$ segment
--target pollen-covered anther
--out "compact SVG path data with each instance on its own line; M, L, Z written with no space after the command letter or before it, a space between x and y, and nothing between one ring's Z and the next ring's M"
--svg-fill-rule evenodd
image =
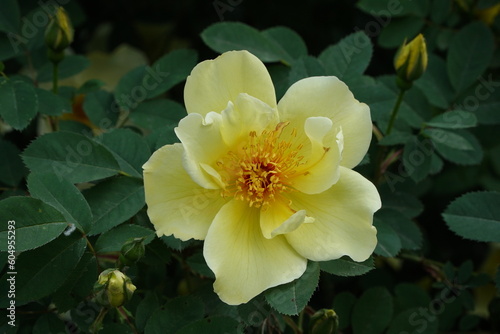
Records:
M217 165L225 170L227 177L224 181L227 187L222 191L222 196L233 196L237 199L247 201L251 207L266 208L270 203L274 202L280 193L293 191L291 177L295 172L296 167L300 165L303 157L297 155L303 146L297 145L294 149L292 141L280 140L280 135L289 122L281 122L272 131L264 130L260 135L253 131L249 132L248 139L238 150L229 152ZM295 137L296 130L292 129L291 138Z

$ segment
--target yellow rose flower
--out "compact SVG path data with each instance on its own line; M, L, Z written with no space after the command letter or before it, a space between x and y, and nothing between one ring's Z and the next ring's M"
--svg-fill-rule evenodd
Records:
M357 101L344 83L335 77L314 77L303 79L292 85L277 105L273 84L265 66L258 58L245 51L232 51L223 54L214 60L204 61L194 68L185 85L184 96L188 114L175 130L181 143L165 146L156 151L144 166L145 193L149 216L159 236L172 235L182 240L195 239L204 240L204 256L215 277L214 289L221 299L228 304L243 304L268 288L289 282L300 277L305 272L307 260L319 261L332 260L348 254L354 261L363 261L371 255L377 243L376 230L372 225L373 213L381 207L379 194L373 184L352 169L362 160L370 145L372 125L368 106Z

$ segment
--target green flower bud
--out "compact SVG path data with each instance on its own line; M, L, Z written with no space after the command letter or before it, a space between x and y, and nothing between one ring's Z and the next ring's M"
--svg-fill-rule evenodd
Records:
M338 317L334 311L330 309L321 309L311 316L309 327L309 334L332 334L337 333L339 322Z
M119 258L121 263L128 265L132 264L136 262L144 256L145 251L145 247L143 242L145 238L135 238L126 242L125 242L121 249L121 253Z
M130 279L120 271L115 269L107 269L102 272L94 286L94 290L96 293L96 301L103 306L118 307L122 306L127 301L131 298L136 288L132 283Z
M51 19L45 31L45 42L49 49L56 53L60 53L65 49L71 44L73 40L74 34L73 28L70 20L65 10L61 7L59 7L54 15Z
M407 89L411 87L411 83L421 77L427 68L428 58L425 40L422 34L417 35L410 43L406 44L406 39L405 41L396 54L394 60L394 65L398 78L398 85L403 89Z

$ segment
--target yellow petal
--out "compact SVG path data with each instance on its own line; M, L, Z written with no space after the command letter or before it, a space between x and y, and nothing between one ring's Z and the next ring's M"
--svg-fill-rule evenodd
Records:
M311 117L306 119L304 127L304 131L310 142L309 149L303 149L309 152L305 155L306 162L298 168L296 175L292 178L293 186L295 189L308 194L313 194L320 193L328 189L337 182L339 175L339 165L341 162L341 156L343 144L343 138L341 129L332 130L332 122L329 118L323 117ZM327 144L326 140L331 140Z
M208 265L215 274L216 280L214 284L214 290L225 303L232 305L245 303L268 288L290 282L303 274L306 268L307 260L301 256L289 245L284 237L279 235L272 239L266 239L262 234L259 224L259 209L250 208L246 202L233 199L222 208L215 218L205 240L204 249L204 256Z
M245 93L254 97L262 101L271 107L276 107L276 98L273 84L269 74L265 66L257 57L246 51L231 51L223 54L215 59L202 62L195 67L187 79L184 91L184 97L186 108L188 113L198 113L204 116L211 111L220 112L226 108L228 101L235 101L237 97L240 93Z
M276 108L272 108L265 103L243 92L237 96L233 103L229 103L226 109L222 113L222 119L221 130L223 139L226 145L230 147L243 140L247 140L250 132L254 131L259 134L265 129L270 127L274 128L279 121L279 117Z
M185 171L182 164L183 147L179 144L164 146L155 152L144 166L144 176L145 194L149 217L155 227L158 236L167 235L172 235L184 241L192 238L201 240L205 238L209 227L216 214L226 201L220 194L220 190L211 190L205 189L196 184Z
M285 234L294 231L303 223L309 223L314 220L310 217L306 217L306 210L300 210L296 212L291 209L288 204L278 200L264 210L261 210L260 217L260 227L265 238L270 239L278 235Z
M205 120L201 114L190 114L184 118L179 122L179 126L175 129L175 133L182 143L185 150L183 160L183 164L186 171L194 181L204 188L211 189L216 189L220 188L219 178L216 171L211 168L217 159L228 151L228 147L225 145L220 132L221 120L221 115L213 112L206 115Z
M372 126L370 112L367 105L356 100L346 85L336 77L312 77L301 80L292 85L278 104L281 121L290 121L292 127L300 128L307 118L321 116L332 119L334 129L341 126L344 138L344 148L342 156L341 166L352 168L360 162L368 150L372 135ZM333 139L326 137L325 142L331 142ZM328 136L336 136L333 132Z
M292 201L292 209L296 210L305 209L309 215L315 219L313 224L303 224L296 230L286 235L287 240L301 255L314 261L322 261L336 259L348 254L354 261L364 261L371 255L377 243L376 230L372 225L374 212L380 208L381 204L380 197L374 185L358 173L344 167L340 167L340 177L337 183L324 193L313 195L309 195L298 193L292 193L288 195Z

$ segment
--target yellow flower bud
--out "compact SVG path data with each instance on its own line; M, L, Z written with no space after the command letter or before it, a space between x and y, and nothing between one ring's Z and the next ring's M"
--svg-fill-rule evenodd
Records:
M309 329L309 333L314 334L332 334L336 333L338 328L339 322L337 314L333 310L329 309L321 309L312 315L310 322Z
M73 40L74 35L74 31L70 20L65 10L61 7L59 7L54 15L51 19L45 31L45 42L49 49L56 53L61 52L71 44Z
M399 80L403 82L411 85L411 83L421 77L427 68L428 58L425 40L422 34L417 35L410 43L406 44L406 40L399 49L394 59L394 65Z
M120 307L131 298L136 288L132 283L130 279L120 271L115 269L107 269L101 273L94 287L94 291L96 292L96 299L102 306Z

